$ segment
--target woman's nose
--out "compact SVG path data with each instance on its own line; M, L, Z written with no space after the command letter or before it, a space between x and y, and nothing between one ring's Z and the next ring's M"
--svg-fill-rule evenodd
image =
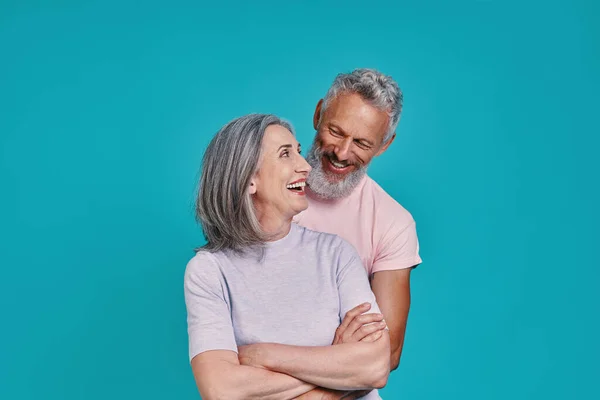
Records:
M308 174L312 169L312 168L310 165L302 155L299 155L299 162L296 169L297 172L303 172Z

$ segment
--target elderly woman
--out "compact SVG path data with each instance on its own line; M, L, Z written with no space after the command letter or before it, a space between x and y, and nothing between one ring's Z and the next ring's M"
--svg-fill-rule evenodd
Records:
M185 297L188 316L189 355L196 383L203 399L281 399L294 398L327 388L341 391L366 390L364 399L380 399L376 389L386 385L389 369L389 337L360 259L352 246L337 236L308 230L292 223L292 218L308 207L304 191L310 167L300 154L300 147L289 124L272 115L253 114L236 119L224 126L211 141L204 156L197 203L197 215L207 242L188 263L184 279ZM379 321L361 326L362 340L340 340L335 335L342 318L352 309L366 311L369 307L355 308L369 302Z

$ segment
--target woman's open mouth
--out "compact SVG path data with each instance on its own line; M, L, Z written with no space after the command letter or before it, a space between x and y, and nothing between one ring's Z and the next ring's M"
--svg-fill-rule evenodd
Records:
M301 195L305 195L306 180L301 180L289 184L285 187L289 190L296 194Z

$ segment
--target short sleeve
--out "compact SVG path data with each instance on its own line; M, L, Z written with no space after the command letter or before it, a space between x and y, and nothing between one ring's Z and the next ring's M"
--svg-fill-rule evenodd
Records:
M402 227L393 226L389 229L381 240L378 246L372 268L371 273L388 270L395 270L413 267L420 264L422 261L419 255L419 244L414 219L409 224Z
M340 239L341 243L341 253L338 262L337 274L336 278L340 300L340 319L342 320L348 311L357 306L367 302L372 305L368 313L380 313L380 310L370 286L368 275L364 267L358 254L352 245Z
M196 355L209 350L229 350L237 352L237 348L231 318L230 309L225 297L225 282L219 268L217 260L207 252L200 252L187 264L184 280L184 290L187 313L188 336L189 342L189 358L190 362Z

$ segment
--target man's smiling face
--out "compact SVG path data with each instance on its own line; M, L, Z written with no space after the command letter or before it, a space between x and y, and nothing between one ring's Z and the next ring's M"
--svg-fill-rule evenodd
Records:
M366 172L366 168L373 158L385 151L394 138L383 144L384 137L389 127L389 117L386 112L378 109L362 99L360 95L352 93L341 93L331 101L321 115L322 100L317 106L313 122L317 132L313 146L307 156L307 160L313 169L308 180L311 191L323 198L338 198L347 196L360 181Z

